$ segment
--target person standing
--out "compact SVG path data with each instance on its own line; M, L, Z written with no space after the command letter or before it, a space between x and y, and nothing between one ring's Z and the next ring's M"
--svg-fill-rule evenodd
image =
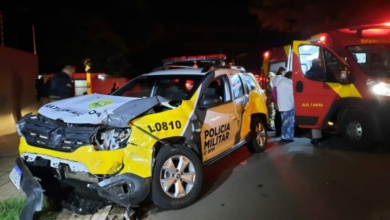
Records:
M271 72L269 72L268 77L268 82L266 88L267 103L268 115L269 113L268 122L268 130L273 131L275 131L275 127L274 122L275 115L274 104L272 98L272 90L273 88L272 81L275 76L275 73Z
M118 89L119 87L118 83L116 82L114 82L113 87L111 89L111 93L112 93Z
M322 66L322 62L321 59L316 58L312 60L312 65L311 67L305 74L309 79L319 81L323 81L325 76L325 70ZM312 138L311 142L314 146L318 146L319 145L322 138L322 131L319 129L311 129L311 134Z
M293 92L293 84L291 78L292 74L291 70L285 73L283 78L279 82L276 86L277 86L277 102L278 106L281 116L282 121L281 136L281 142L293 142L294 140L295 113L295 106Z
M74 90L73 77L74 72L75 74L76 67L71 65L66 65L60 72L56 73L54 77L53 76L50 82L49 97L51 101L54 101L63 99L73 97L75 92Z
M285 68L281 66L276 73L272 80L272 87L273 85L272 92L272 101L274 104L274 108L275 112L274 119L275 133L275 137L280 137L281 135L281 133L282 121L280 112L278 108L277 95L277 85L281 79L282 79L286 69Z

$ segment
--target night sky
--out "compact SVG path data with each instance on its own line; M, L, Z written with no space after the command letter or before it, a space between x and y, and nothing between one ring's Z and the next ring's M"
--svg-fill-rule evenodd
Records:
M92 71L97 72L103 71L112 74L117 74L131 77L151 70L160 65L163 58L174 56L220 53L226 54L229 60L245 67L251 72L259 72L261 64L261 55L264 50L287 43L292 39L292 35L264 29L254 16L248 12L249 0L235 0L231 3L220 0L209 1L201 0L192 2L173 0L168 1L138 0L131 1L125 0L83 1L9 0L2 7L4 30L5 37L4 42L5 46L33 52L32 26L34 25L37 52L39 60L40 73L57 72L64 64L73 64L78 66L77 72L83 72L82 60L89 56L92 60Z

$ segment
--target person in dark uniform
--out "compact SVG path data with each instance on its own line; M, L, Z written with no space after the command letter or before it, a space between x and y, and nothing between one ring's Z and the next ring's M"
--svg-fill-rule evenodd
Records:
M312 60L312 65L310 69L305 73L306 77L312 80L323 81L325 76L325 71L323 67L322 68L322 63L320 59L316 58Z
M74 74L76 69L75 67L76 66L68 65L63 68L61 72L56 73L54 77L51 79L49 92L49 96L52 102L53 101L59 100L75 96L74 95L74 92L73 75Z

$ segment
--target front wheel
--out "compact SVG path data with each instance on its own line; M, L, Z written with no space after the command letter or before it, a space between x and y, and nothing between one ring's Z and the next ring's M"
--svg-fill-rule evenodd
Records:
M177 209L185 207L193 203L199 195L201 189L203 177L203 168L200 160L194 151L184 146L180 146L176 148L170 147L163 147L158 154L156 160L153 171L152 194L152 201L158 206L164 209Z
M247 144L248 149L253 153L259 153L264 151L266 147L267 143L267 128L265 123L262 119L258 118L254 118L254 121L250 124L252 124L251 128L251 132L248 139Z
M371 146L372 136L372 128L370 124L366 115L356 110L351 110L346 113L343 123L342 131L343 137L349 146L357 148L368 148Z

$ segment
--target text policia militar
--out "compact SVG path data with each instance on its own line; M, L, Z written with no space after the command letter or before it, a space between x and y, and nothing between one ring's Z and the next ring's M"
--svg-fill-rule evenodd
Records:
M227 124L220 125L217 127L210 128L209 130L205 130L204 135L204 149L203 153L206 154L206 153L210 153L215 150L215 146L220 143L228 139L229 137L230 125L229 123L225 123Z

